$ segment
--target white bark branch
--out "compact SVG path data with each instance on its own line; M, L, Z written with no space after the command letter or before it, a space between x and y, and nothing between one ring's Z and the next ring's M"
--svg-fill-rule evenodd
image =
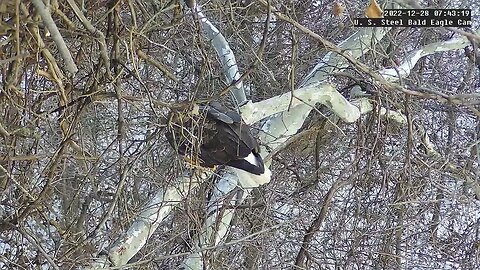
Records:
M200 7L195 3L194 9L202 25L204 31L206 35L210 40L212 45L215 50L224 70L224 73L228 83L230 84L240 79L241 75L237 64L235 56L223 34L214 26L202 12ZM241 81L234 85L231 91L233 97L237 105L243 105L247 100L244 89L243 82Z
M344 53L348 53L351 57L356 59L368 52L377 42L379 42L390 29L391 28L377 28L373 30L368 28L361 28L360 30L338 44L337 47L341 49ZM350 64L347 59L335 52L330 51L322 58L305 78L302 82L301 87L312 83L324 81L329 78L331 74L349 66Z
M199 183L209 178L210 174L204 172L199 176L187 176L179 177L179 184L175 187L168 188L164 191L162 190L158 191L141 212L126 233L116 241L116 243L109 249L108 254L109 259L115 266L124 265L145 245L149 238L158 227L165 217L169 215L173 207L184 199L185 194L189 194L189 190L196 187Z
M63 38L58 29L55 23L52 18L48 7L46 7L42 0L32 0L33 5L41 17L45 25L51 34L51 36L57 46L59 52L63 60L64 60L66 69L73 75L77 73L78 69L74 62L69 50L66 45Z
M344 121L350 123L356 121L360 115L359 109L355 106L349 103L343 95L336 91L332 84L326 84L314 83L293 91L293 98L291 91L259 102L253 103L250 102L241 108L243 119L248 123L254 123L269 116L286 111L288 111L289 107L293 108L303 104L311 109L318 103L322 104L330 109Z
M306 118L314 107L308 104L299 104L288 111L285 111L267 120L262 128L264 132L261 136L262 142L266 143L274 151L278 151L277 147L285 146L284 142L297 133L302 126ZM386 29L362 29L348 38L338 46L345 52L348 52L352 58L358 58L371 48L371 46L383 38L386 33ZM342 56L333 52L328 52L318 63L305 79L301 86L308 86L312 84L326 82L331 74L347 67L350 63ZM328 106L331 108L335 108L334 112L346 122L353 122L361 115L358 109L353 109L351 104L340 94L333 89L325 95L321 95L324 100L325 105L329 103L336 106ZM302 28L305 33L310 31ZM317 35L312 32L311 35Z
M223 241L228 232L232 218L234 213L234 209L223 209L223 205L233 205L242 201L247 197L249 193L245 192L242 198L233 198L226 200L228 196L239 184L245 188L253 188L270 181L271 173L267 167L263 177L258 177L233 168L229 168L222 176L219 182L214 188L215 194L210 198L208 210L209 215L205 222L201 233L198 237L197 244L193 249L198 251L192 253L183 263L184 269L204 269L203 257L200 251L209 246L213 245L217 245ZM195 2L194 9L202 24L203 29L206 35L211 41L212 45L217 53L223 67L227 82L232 83L240 79L241 75L238 69L234 54L225 38L220 32L207 18L201 11L200 7ZM231 91L237 105L241 105L247 102L243 85L241 81L235 85Z
M110 67L110 61L107 50L106 42L104 34L94 27L93 25L85 16L81 11L74 0L66 0L70 6L73 10L78 19L81 21L84 26L90 33L96 37L97 37L100 49L100 56L103 61L104 67L105 65L106 72L109 77L113 77L111 76Z
M400 77L404 78L409 76L411 71L420 59L425 56L440 52L456 50L464 48L469 45L470 45L470 41L464 36L454 38L447 41L436 42L423 47L423 48L412 51L397 68L392 68L384 69L378 73L386 79L386 80L391 82L398 81Z
M207 218L201 232L195 240L195 245L192 249L194 252L188 256L181 266L185 269L205 269L203 261L204 257L201 250L205 250L204 248L211 246L216 246L223 242L225 235L227 235L234 212L232 208L225 209L225 206L234 205L237 198L229 198L229 193L237 187L238 177L233 171L226 171L216 185L208 205L206 213Z

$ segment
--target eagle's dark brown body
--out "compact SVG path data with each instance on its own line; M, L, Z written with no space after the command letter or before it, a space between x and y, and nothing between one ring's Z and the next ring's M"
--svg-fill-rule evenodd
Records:
M200 166L207 167L213 167L216 165L227 165L258 175L263 174L265 170L262 159L259 154L259 147L258 143L251 133L250 127L243 122L240 115L236 112L229 109L217 102L212 102L206 106L197 107L198 111L190 109L172 111L170 119L169 130L166 135L169 142L177 151L179 154L187 156L192 160L198 162Z

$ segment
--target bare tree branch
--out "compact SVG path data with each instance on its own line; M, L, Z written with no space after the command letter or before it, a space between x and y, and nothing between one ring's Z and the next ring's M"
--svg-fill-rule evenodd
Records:
M42 0L32 0L32 2L36 8L36 9L42 18L46 26L50 32L53 40L54 40L62 57L65 62L66 67L69 72L74 75L78 70L78 69L71 55L69 50L66 45L55 23L52 18L48 7L46 7Z

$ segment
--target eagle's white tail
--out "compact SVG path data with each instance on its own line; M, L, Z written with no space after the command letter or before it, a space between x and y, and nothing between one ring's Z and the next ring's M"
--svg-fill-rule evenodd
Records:
M270 182L271 178L271 171L266 167L265 166L265 171L263 174L257 175L250 173L240 169L234 168L232 167L233 171L237 173L239 180L239 184L244 188L254 188L259 186Z

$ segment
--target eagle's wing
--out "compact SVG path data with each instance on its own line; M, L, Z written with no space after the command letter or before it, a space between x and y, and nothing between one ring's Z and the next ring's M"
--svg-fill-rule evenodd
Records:
M171 119L171 128L167 131L166 135L169 142L181 155L198 156L200 161L200 165L206 167L212 167L216 165L226 165L234 167L256 175L262 175L269 169L264 167L263 161L259 153L259 147L258 143L251 133L248 125L243 122L241 116L235 111L228 108L217 102L211 102L209 105L200 107L198 113L172 112Z
M244 169L255 174L261 174L264 170L263 162L259 154L259 147L258 143L251 133L248 125L243 122L240 115L236 112L218 104L210 104L204 128L204 139L201 149L201 157L204 162L208 164L224 164L235 167ZM228 122L223 120L228 118Z
M238 113L234 111L229 109L218 102L214 101L213 101L209 103L209 105L205 108L207 111L207 118L220 121L225 123L228 124L232 124L235 122L241 122L241 117Z
M242 169L248 172L259 175L259 174L263 174L265 169L263 161L259 153L259 146L257 141L252 135L250 131L250 127L243 122L239 123L234 123L237 125L230 125L229 133L233 137L227 136L233 142L237 137L237 146L235 158L231 159L226 165Z
M225 143L226 145L231 146L228 152L240 158L245 158L250 154L252 150L258 152L259 147L257 142L250 131L250 127L242 121L241 115L234 111L229 109L218 102L215 101L210 103L207 112L206 122L214 120L216 123L211 125L215 130L214 134L209 134L212 138L216 138L213 141L219 140Z

